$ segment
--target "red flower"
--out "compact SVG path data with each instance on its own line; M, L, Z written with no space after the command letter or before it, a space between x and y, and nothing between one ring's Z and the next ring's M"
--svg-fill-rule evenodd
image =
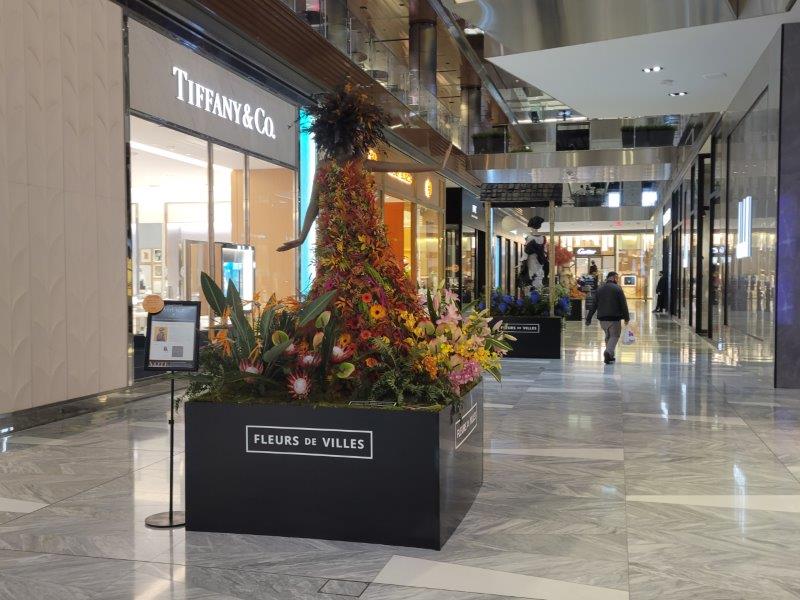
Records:
M369 330L365 329L366 330L362 330L358 337L363 341L367 341L374 337L372 332Z
M372 301L372 294L370 293L363 293L361 296L361 300L365 303L370 304Z
M376 367L379 363L379 361L373 357L370 357L366 358L365 363L367 367L372 368Z

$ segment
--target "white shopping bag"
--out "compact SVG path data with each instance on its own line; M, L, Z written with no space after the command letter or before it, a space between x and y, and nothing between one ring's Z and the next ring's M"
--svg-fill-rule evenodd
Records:
M626 328L622 336L622 341L621 339L623 345L630 345L636 342L636 338L634 333L631 328Z

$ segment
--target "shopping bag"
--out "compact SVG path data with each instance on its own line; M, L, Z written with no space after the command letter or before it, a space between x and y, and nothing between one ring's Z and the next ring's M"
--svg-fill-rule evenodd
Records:
M621 340L623 345L630 345L636 342L636 337L634 331L630 328L626 328L625 332L624 332Z

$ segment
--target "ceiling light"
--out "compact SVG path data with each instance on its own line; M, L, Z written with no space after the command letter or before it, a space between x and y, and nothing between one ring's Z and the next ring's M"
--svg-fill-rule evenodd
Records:
M477 27L465 27L463 32L467 35L483 35L484 31L481 29Z
M668 95L672 97L682 97L688 95L688 92L684 91L680 91L676 92L670 92Z
M662 71L663 67L659 65L654 65L652 66L648 66L643 68L642 71L645 73L657 73Z

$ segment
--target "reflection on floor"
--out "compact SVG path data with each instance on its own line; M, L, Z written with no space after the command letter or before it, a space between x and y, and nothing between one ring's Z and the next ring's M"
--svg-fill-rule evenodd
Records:
M145 515L165 509L168 402L161 396L21 432L0 441L0 599L246 598L253 599L484 600L507 598L586 600L706 599L711 600L800 598L800 402L797 393L770 389L770 364L720 352L670 319L641 310L637 344L620 348L617 365L602 365L599 327L569 323L564 361L508 360L503 385L489 384L487 392L485 486L463 524L441 552L314 540L150 530L143 526ZM745 340L739 354L749 356Z

